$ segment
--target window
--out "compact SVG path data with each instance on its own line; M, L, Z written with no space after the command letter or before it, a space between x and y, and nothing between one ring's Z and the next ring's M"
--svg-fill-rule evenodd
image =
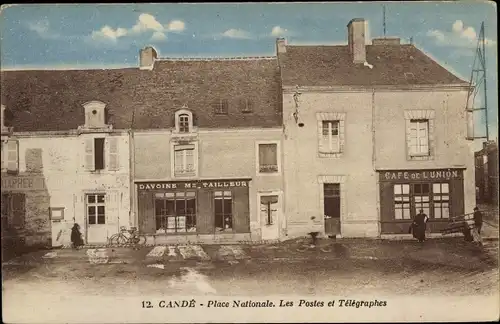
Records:
M106 217L105 208L105 194L88 194L86 198L87 198L87 211L88 223L89 225L100 224L106 224L105 215Z
M193 176L196 174L195 167L195 145L175 145L174 148L174 174L176 177L189 176Z
M232 230L233 226L232 221L232 195L231 191L215 191L214 195L215 205L215 227L217 231L221 231Z
M156 229L156 233L175 233L196 232L196 193L193 191L177 191L175 192L155 193L155 207Z
M437 219L445 218L449 218L449 187L448 183L433 183L433 202L434 218Z
M323 183L324 205L324 216L328 218L340 218L340 212L341 208L340 201L340 184Z
M327 149L331 152L340 152L339 126L339 121L322 121L322 142L323 140L322 147Z
M394 184L394 199L395 219L411 219L410 206L410 184Z
M244 113L252 113L253 111L253 102L249 99L241 99L240 102L241 111Z
M16 174L19 170L19 148L18 150L19 145L17 140L12 140L12 139L5 142L1 140L1 170Z
M430 184L428 183L422 183L420 184L414 184L413 187L413 196L415 204L414 206L415 210L414 211L415 215L418 214L421 209L422 209L425 214L429 217L430 217Z
M228 100L224 99L221 99L213 104L214 106L214 113L217 115L227 115L228 113Z
M276 143L267 143L265 144L258 144L258 164L259 170L258 168L259 173L267 174L272 173L279 173L278 160L278 147Z
M95 138L94 141L94 166L95 170L103 170L105 166L104 159L104 145L105 141L104 138Z
M182 133L187 133L190 131L189 126L190 125L189 120L189 115L187 114L182 114L180 115L179 116L179 132Z
M414 156L419 155L429 155L429 124L428 120L411 120L410 123L410 144L409 142L410 155Z
M271 195L267 196L261 196L260 199L261 211L264 221L266 225L273 225L275 221L275 216L277 211L278 197L277 195Z
M26 198L25 194L21 193L2 193L1 198L1 203L2 233L8 235L15 234L10 231L14 231L17 229L23 229L25 225L25 216Z

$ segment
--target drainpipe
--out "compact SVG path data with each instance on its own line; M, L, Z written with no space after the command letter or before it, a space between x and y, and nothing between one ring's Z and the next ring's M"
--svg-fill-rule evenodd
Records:
M138 228L138 223L136 209L135 182L134 183L135 177L135 142L134 133L133 129L128 130L129 140L129 183L130 189L129 187L130 192L129 207L129 223Z
M381 225L380 202L380 192L378 176L376 168L376 136L375 132L376 124L375 98L375 90L373 87L372 92L372 126L371 124L372 130L372 166L375 174L376 198L376 211L377 215L378 235L380 238L381 229Z

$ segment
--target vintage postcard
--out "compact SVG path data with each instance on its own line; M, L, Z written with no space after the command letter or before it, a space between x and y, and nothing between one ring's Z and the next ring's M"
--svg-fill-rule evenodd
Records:
M2 315L5 323L198 323L495 321L499 319L498 210L498 143L497 6L489 1L432 2L84 4L19 4L0 7Z

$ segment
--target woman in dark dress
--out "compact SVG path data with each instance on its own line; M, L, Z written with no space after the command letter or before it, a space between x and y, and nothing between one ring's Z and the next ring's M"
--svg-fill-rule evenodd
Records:
M413 235L413 237L417 239L420 242L424 242L425 240L426 225L428 218L428 216L424 213L422 209L420 209L419 214L417 214L414 218L411 228Z
M73 248L77 249L79 247L83 245L83 242L80 231L80 226L76 223L75 223L71 230L71 240Z

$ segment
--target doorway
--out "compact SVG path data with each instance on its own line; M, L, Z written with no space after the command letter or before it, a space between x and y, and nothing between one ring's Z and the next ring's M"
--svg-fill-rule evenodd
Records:
M325 234L330 237L334 237L341 234L341 199L340 184L336 183L324 183L323 186L324 210L324 214Z
M271 192L269 193L262 193L258 195L258 200L260 215L260 220L262 232L262 239L265 240L275 239L279 238L280 225L281 213L281 196L279 192Z
M106 206L106 195L103 193L94 193L85 195L86 203L86 226L85 237L87 243L102 243L107 241L108 233L107 223Z

